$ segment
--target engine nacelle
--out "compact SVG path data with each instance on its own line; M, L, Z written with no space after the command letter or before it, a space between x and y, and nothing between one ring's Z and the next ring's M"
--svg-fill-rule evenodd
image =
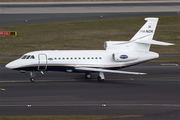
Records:
M113 53L112 57L114 61L121 62L125 62L134 60L138 59L138 55L135 53L126 53L122 52L124 53Z
M128 41L107 41L104 43L104 47L107 51L107 49L119 49L121 45L122 47L122 44L130 42Z

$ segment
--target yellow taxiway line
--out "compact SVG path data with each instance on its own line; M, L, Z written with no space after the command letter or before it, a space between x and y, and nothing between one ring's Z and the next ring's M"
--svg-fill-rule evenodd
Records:
M3 91L7 89L1 88L0 89L1 90Z

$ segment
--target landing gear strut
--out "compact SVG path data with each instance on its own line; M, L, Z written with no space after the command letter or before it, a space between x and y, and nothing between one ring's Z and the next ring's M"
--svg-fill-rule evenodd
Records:
M86 73L85 75L86 79L91 79L92 77L93 76L89 73Z
M31 76L30 81L33 82L35 81L35 72L33 71L30 72L30 78Z
M100 72L98 78L97 78L99 82L103 82L105 78L104 75L104 73L102 72Z

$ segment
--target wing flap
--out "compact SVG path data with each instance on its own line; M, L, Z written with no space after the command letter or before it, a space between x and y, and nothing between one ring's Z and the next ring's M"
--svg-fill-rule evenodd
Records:
M103 72L116 73L126 74L130 74L143 75L147 73L132 72L124 71L111 70L96 68L92 68L82 67L78 67L74 69L78 70L89 71L99 72Z

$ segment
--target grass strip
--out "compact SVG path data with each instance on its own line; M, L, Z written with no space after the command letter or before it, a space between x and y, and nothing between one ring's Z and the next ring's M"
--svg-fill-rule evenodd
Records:
M61 115L57 116L0 116L0 119L3 120L13 120L11 119L18 120L96 120L109 119L113 119L128 118L132 118L143 117L143 115Z
M0 56L20 56L26 53L31 51L44 50L85 50L89 50L104 49L103 46L104 42L109 40L116 41L123 41L123 40L127 41L131 39L134 35L142 26L145 23L144 18L122 18L118 19L98 20L79 21L69 22L50 23L36 24L24 25L20 25L8 26L0 27L0 31L17 31L19 35L15 37L5 36L0 36ZM167 16L165 17L160 17L159 21L154 38L156 40L167 42L175 43L175 46L162 46L152 45L151 50L159 53L160 54L180 54L180 33L180 16Z

